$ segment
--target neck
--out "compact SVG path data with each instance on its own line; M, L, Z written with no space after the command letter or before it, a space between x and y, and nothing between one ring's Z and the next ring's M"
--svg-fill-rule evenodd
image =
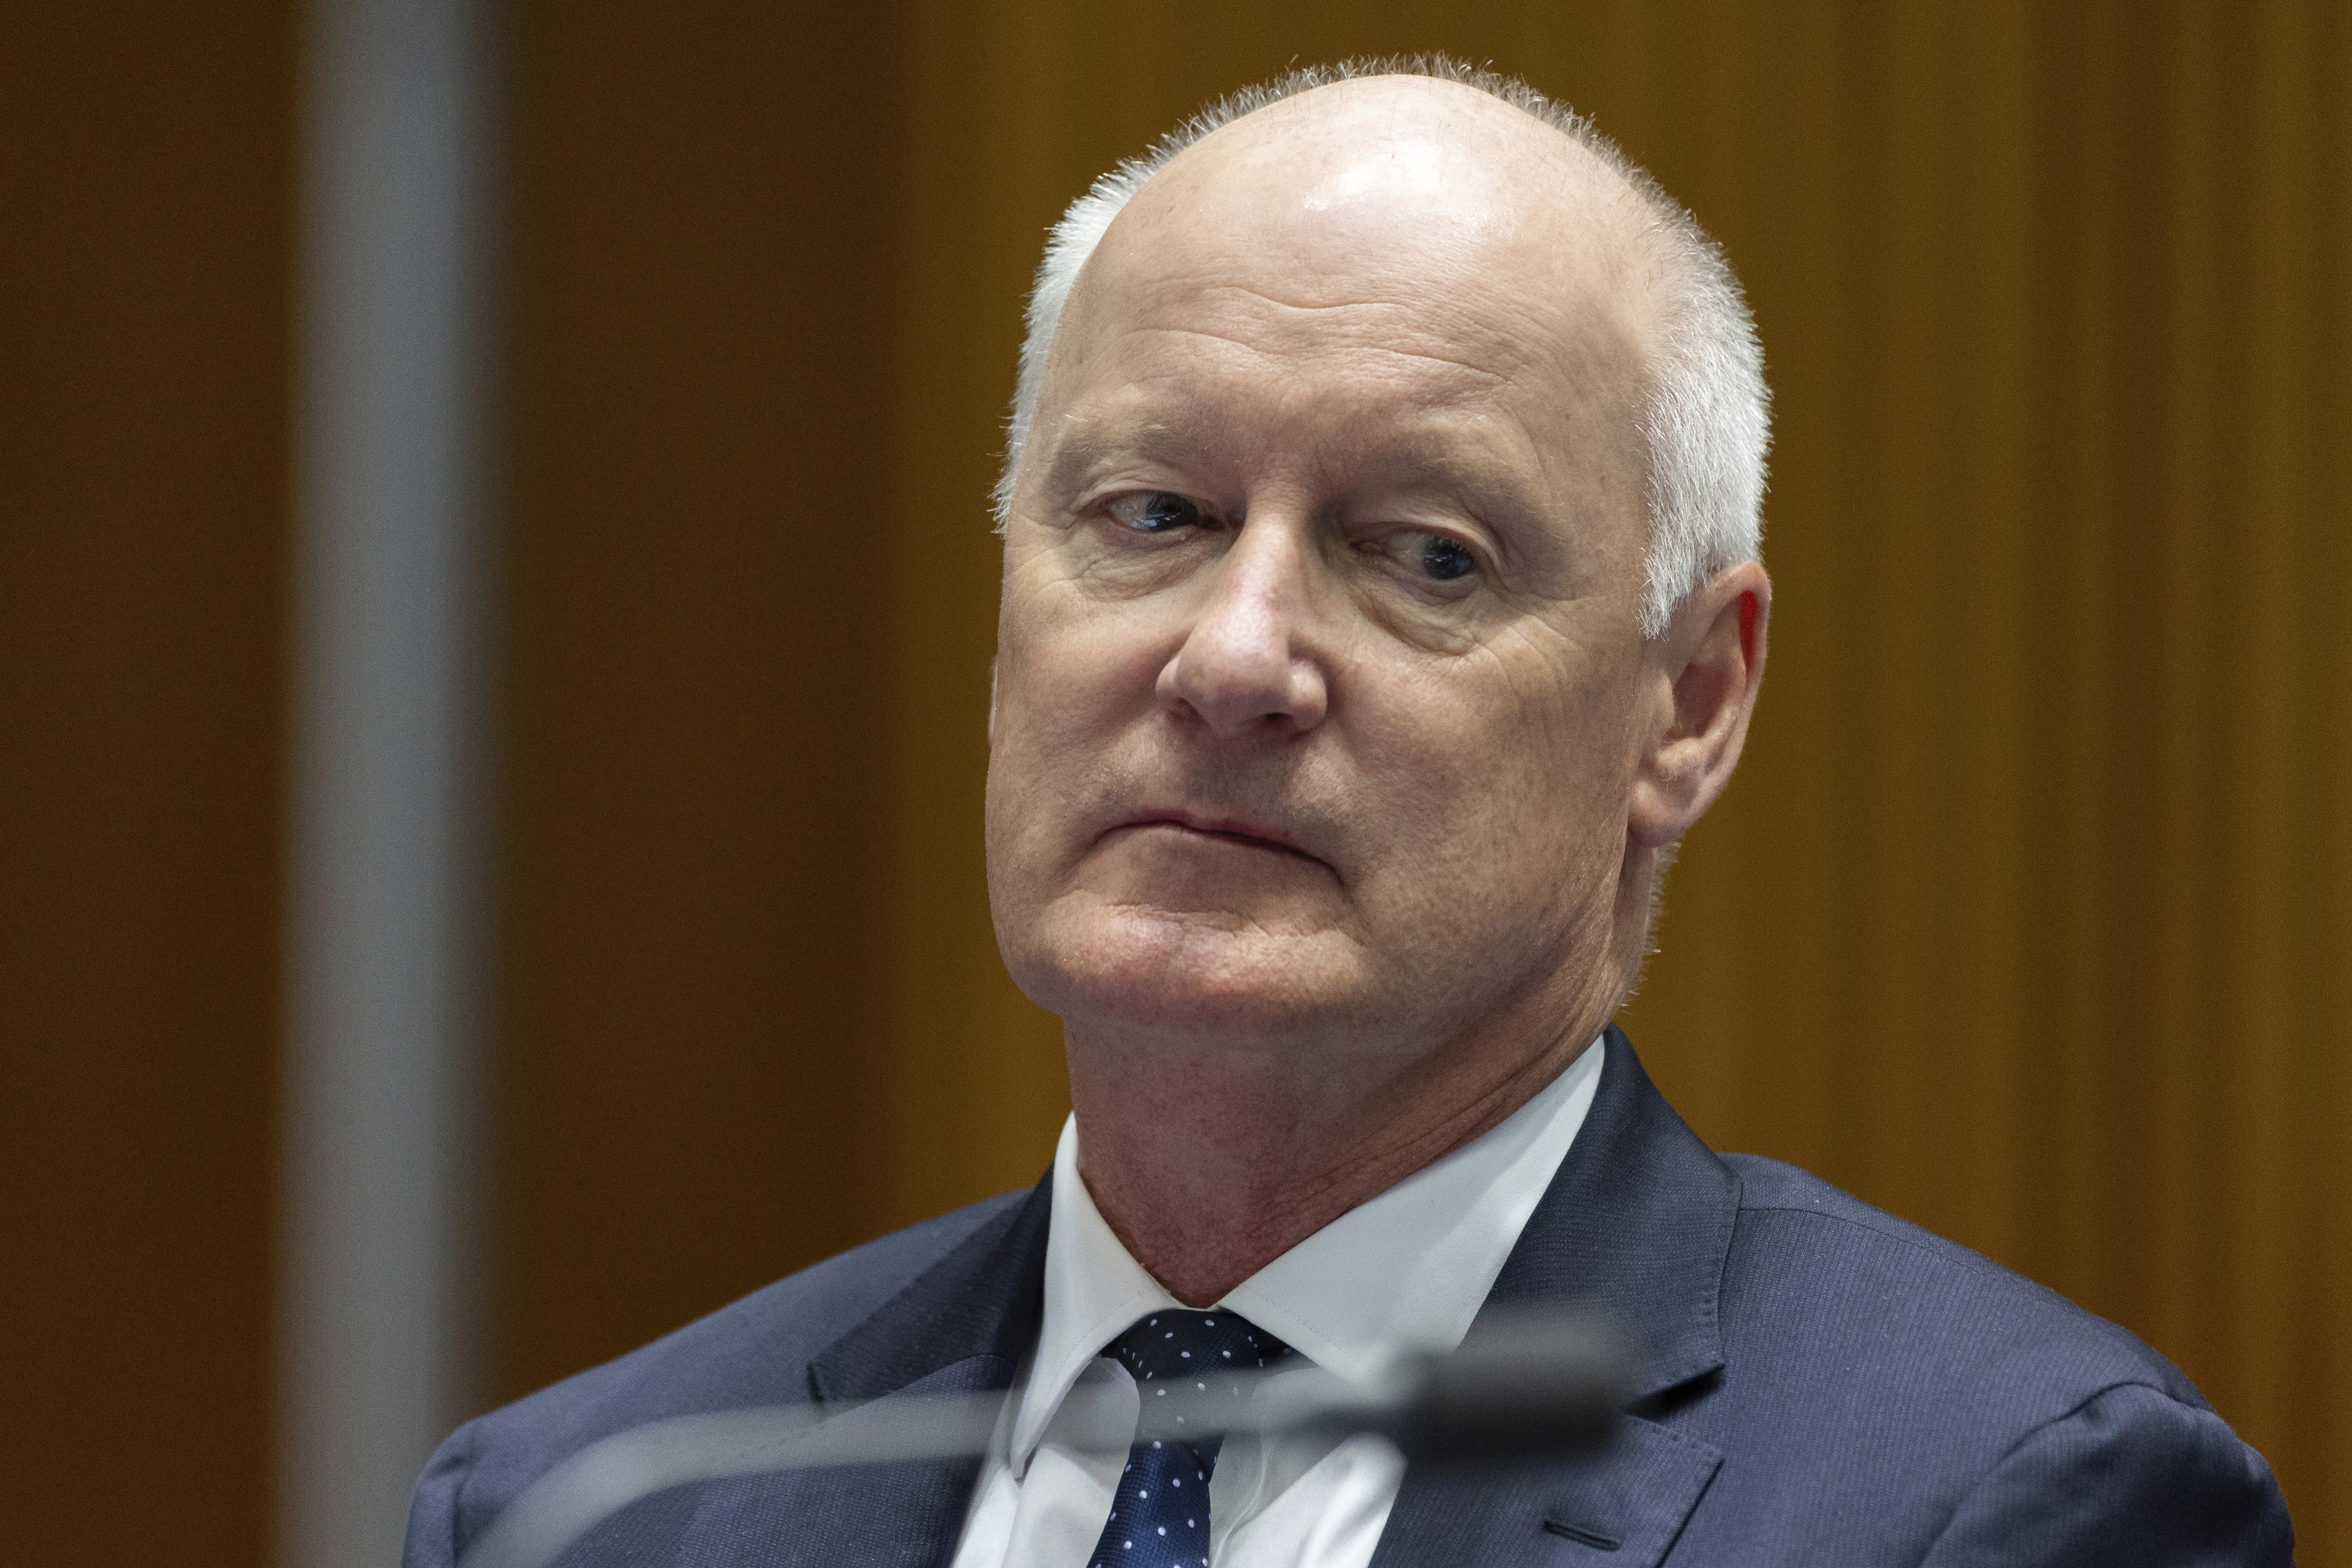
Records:
M1612 998L1597 998L1549 1013L1573 1021L1539 1036L1507 1030L1429 1054L1381 1057L1352 1035L1347 1041L1171 1040L1101 1028L1067 1030L1073 1102L1080 1130L1079 1172L1098 1208L1134 1258L1186 1306L1209 1307L1259 1270L1333 1220L1501 1123L1572 1063L1598 1033Z

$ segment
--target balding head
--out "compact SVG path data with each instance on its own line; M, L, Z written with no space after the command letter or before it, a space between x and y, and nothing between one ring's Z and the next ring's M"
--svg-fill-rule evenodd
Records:
M1197 331L1202 315L1235 337L1232 349L1196 355L1190 371L1194 432L1212 430L1247 405L1216 387L1220 365L1246 374L1249 355L1286 355L1297 371L1329 363L1370 402L1385 380L1423 405L1483 396L1500 382L1539 392L1528 425L1535 450L1486 452L1497 468L1516 463L1549 473L1539 507L1570 494L1612 515L1585 519L1583 546L1622 562L1618 582L1636 585L1646 531L1640 503L1647 461L1640 433L1665 264L1650 237L1646 205L1622 177L1586 148L1492 96L1450 80L1390 75L1345 80L1285 99L1204 136L1166 163L1110 223L1073 287L1039 385L1034 485L1115 435L1122 402L1080 392L1103 377L1105 358L1171 331ZM1375 424L1373 410L1327 398L1306 423ZM1343 451L1359 434L1333 430L1315 439ZM1410 407L1407 424L1443 417L1442 407Z
M1599 308L1627 318L1655 314L1654 279L1668 266L1645 201L1592 151L1483 91L1441 78L1390 76L1349 79L1295 95L1219 128L1178 153L1127 203L1079 277L1072 303L1082 306L1087 276L1105 262L1188 231L1235 260L1281 260L1422 290L1439 279L1407 270L1426 264L1465 290L1483 291L1507 280L1557 296L1564 320Z
M1515 80L1440 57L1364 61L1306 69L1227 98L1097 183L1056 225L1033 291L1004 466L996 492L1000 524L1011 501L1066 302L1099 243L1130 202L1203 144L1248 129L1268 162L1311 155L1352 164L1360 178L1405 196L1412 183L1379 180L1381 148L1392 144L1391 174L1445 168L1492 192L1516 173L1531 210L1563 219L1537 240L1574 249L1611 248L1625 286L1624 310L1643 326L1643 405L1634 413L1633 436L1642 444L1649 529L1643 626L1654 636L1689 590L1731 561L1757 559L1769 420L1759 353L1743 298L1718 249L1683 209L1583 119ZM1388 120L1389 111L1426 110L1409 127Z

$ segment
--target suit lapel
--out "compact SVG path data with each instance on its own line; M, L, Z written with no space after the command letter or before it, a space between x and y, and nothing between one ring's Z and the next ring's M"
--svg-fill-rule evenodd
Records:
M897 1393L951 1364L974 1356L1006 1362L1003 1386L1008 1386L1013 1364L1030 1353L1043 1321L1045 1260L1051 1207L1051 1172L1020 1205L982 1228L810 1361L811 1396L824 1405L863 1402Z
M1487 1313L1543 1302L1593 1304L1612 1316L1635 1347L1634 1410L1657 1409L1679 1390L1697 1394L1724 1364L1717 1307L1737 1210L1737 1181L1652 1086L1623 1033L1611 1026L1602 1075L1590 1113L1488 1297ZM1454 1474L1421 1466L1408 1472L1373 1560L1374 1568L1443 1562L1492 1566L1572 1563L1587 1556L1617 1568L1647 1568L1664 1557L1721 1463L1719 1449L1632 1415L1609 1451L1591 1458L1496 1474Z
M1050 1197L1050 1182L1042 1182L1023 1205L978 1232L810 1362L812 1399L829 1407L879 1400L878 1416L900 1399L1004 1391L1036 1338L1042 1316L1044 1261ZM910 1568L945 1563L954 1550L981 1462L976 1458L790 1472L715 1484L700 1499L674 1561L701 1568L758 1563L762 1568ZM854 1411L834 1417L855 1423L861 1414Z

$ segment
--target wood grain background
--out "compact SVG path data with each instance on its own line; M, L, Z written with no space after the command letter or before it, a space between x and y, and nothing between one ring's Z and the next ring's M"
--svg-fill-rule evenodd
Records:
M1723 238L1756 303L1779 404L1766 554L1780 590L1774 665L1744 770L1675 870L1659 956L1625 1020L1663 1085L1711 1142L1790 1158L2121 1320L2180 1364L2281 1472L2310 1563L2352 1564L2352 1444L2344 1437L2352 1229L2343 1176L2352 1108L2352 11L2329 0L1916 4L1669 0L1513 5L881 4L858 6L520 5L509 20L507 459L499 602L491 1298L485 1404L579 1369L848 1243L1036 1176L1065 1108L1055 1027L1002 977L984 908L979 812L995 563L985 512L1026 283L1046 225L1090 178L1211 97L1301 59L1435 47L1489 61L1589 111ZM0 93L0 1013L11 1408L42 1412L0 1492L42 1562L252 1563L262 1553L282 668L292 14L235 0L192 11L131 1L11 13Z

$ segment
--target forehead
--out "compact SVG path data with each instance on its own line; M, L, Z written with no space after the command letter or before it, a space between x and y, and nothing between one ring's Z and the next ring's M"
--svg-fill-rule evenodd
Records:
M1622 418L1640 379L1652 295L1641 250L1641 200L1585 149L1522 111L1470 88L1416 78L1339 83L1261 110L1202 139L1154 177L1111 225L1072 291L1042 387L1040 433L1055 446L1057 419L1093 424L1109 402L1149 405L1138 427L1213 428L1221 416L1265 437L1273 413L1293 435L1316 426L1342 445L1388 423L1400 443L1428 444L1417 424L1502 401L1563 428Z
M1080 278L1076 299L1221 274L1242 287L1262 280L1307 304L1400 290L1427 301L1437 288L1560 301L1631 319L1643 313L1649 292L1640 265L1647 204L1593 152L1527 112L1465 85L1419 78L1379 78L1332 84L1278 102L1227 124L1181 152L1143 186L1111 225Z

